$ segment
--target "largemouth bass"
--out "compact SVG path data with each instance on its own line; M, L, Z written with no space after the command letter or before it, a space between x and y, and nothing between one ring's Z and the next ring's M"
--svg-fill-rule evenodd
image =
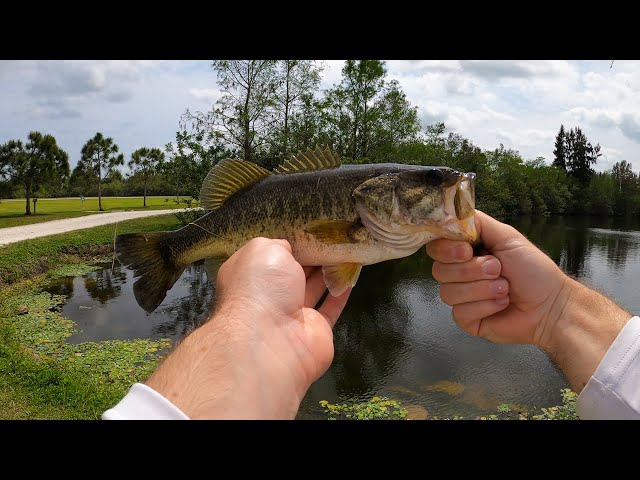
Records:
M200 194L201 207L210 211L197 220L176 231L118 235L116 242L116 256L122 264L134 270L134 276L139 278L134 285L134 293L138 304L148 312L155 310L187 266L199 259L230 256L252 238L259 237L285 239L290 242L294 258L303 266L322 266L325 283L331 295L337 296L356 284L362 266L411 255L432 239L444 238L476 242L477 236L474 221L475 205L474 184L475 174L458 172L450 168L393 164L341 165L339 159L328 149L315 148L290 159L271 172L253 163L237 159L224 159L214 166L205 179Z

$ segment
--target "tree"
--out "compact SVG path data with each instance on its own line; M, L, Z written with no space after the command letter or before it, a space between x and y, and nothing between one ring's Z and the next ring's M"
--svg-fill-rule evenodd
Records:
M564 127L565 126L561 125L560 129L555 141L555 148L553 152L554 156L553 165L554 165L560 168L566 173L567 169L566 156L566 141Z
M118 154L119 149L111 137L104 137L102 133L97 132L95 136L86 142L81 151L82 155L79 164L80 168L97 180L98 195L99 203L99 210L104 211L101 201L102 193L101 187L103 174L103 170L107 175L119 165L124 165L124 158L123 154Z
M612 172L616 179L618 186L618 190L621 194L629 185L634 185L636 179L636 175L632 170L632 164L624 160L613 165Z
M159 148L148 148L144 147L132 152L131 159L128 164L134 173L139 173L143 176L144 184L143 206L146 207L146 201L148 180L157 172L161 164L164 160L164 154Z
M28 140L25 145L19 140L11 140L0 147L0 174L11 179L12 183L19 185L24 188L26 200L25 215L31 215L30 202L32 194L40 188L48 186L61 186L69 174L68 154L58 146L54 137L48 134L44 135L36 131L31 131L28 136Z
M274 122L275 93L277 88L275 69L276 62L272 60L217 60L212 63L212 68L217 72L218 84L222 90L222 97L216 102L212 111L206 113L200 112L191 113L188 108L182 118L182 126L190 125L198 130L208 130L213 134L220 137L227 146L238 149L245 160L250 161L259 160L260 149L266 145L268 132Z
M640 193L639 176L633 172L631 163L624 160L613 165L612 174L615 180L616 187L614 197L614 213L618 215L632 215L636 213L640 207Z
M342 71L342 80L340 84L327 92L323 106L323 118L329 134L334 141L339 154L353 159L370 158L375 161L383 158L391 148L404 141L408 141L415 137L420 127L417 117L416 109L411 107L397 81L385 82L386 70L384 62L377 60L348 60Z
M302 60L283 60L277 62L275 102L274 109L276 115L272 137L272 156L282 159L292 153L293 148L302 149L312 145L299 146L292 142L292 127L298 127L294 119L299 112L307 110L313 100L313 92L318 88L321 78L320 74L323 69L322 65L318 66L316 61Z
M579 127L575 127L575 129L571 129L569 133L566 137L566 161L567 173L577 179L582 187L588 186L595 171L590 166L596 163L601 154L599 145L594 146L587 140L586 136Z
M204 179L212 167L224 157L233 156L231 152L204 131L189 132L185 130L176 133L176 144L169 143L164 147L169 158L162 165L160 170L164 178L174 186L176 199L181 195L187 195L197 199Z

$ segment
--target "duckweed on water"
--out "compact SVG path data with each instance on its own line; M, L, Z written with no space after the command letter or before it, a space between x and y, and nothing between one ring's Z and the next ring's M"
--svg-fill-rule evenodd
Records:
M157 364L161 353L171 347L168 339L158 340L109 341L93 343L69 344L65 340L75 332L75 323L60 314L60 305L64 303L65 297L39 291L47 280L47 276L41 275L35 279L22 282L0 292L0 396L13 392L11 402L20 404L20 397L29 398L28 407L17 416L0 408L0 418L98 418L103 411L115 404L134 382L145 380ZM49 278L89 272L98 267L79 264L59 268L49 273Z

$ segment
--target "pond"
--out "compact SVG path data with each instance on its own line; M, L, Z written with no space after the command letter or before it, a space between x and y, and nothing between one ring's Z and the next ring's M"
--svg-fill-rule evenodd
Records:
M450 308L439 300L437 282L431 277L431 262L422 250L408 258L365 267L335 330L335 358L329 371L312 386L302 403L298 418L324 418L318 401L362 401L375 396L387 396L426 410L429 414L444 417L458 415L471 418L490 412L503 403L526 407L544 407L561 403L560 390L568 386L562 375L539 349L524 345L496 345L468 335L457 328L451 318ZM133 273L116 265L112 272L110 267L83 276L64 278L49 288L49 292L69 295L62 312L77 323L79 331L69 338L70 342L169 337L176 340L204 321L213 298L213 290L201 262L189 267L155 312L147 315L137 304L132 293ZM620 220L576 217L518 218L509 222L525 234L568 273L608 294L632 312L640 312L640 224Z

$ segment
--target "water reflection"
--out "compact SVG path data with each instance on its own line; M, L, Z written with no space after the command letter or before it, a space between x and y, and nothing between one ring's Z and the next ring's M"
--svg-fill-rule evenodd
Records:
M126 281L126 273L119 267L115 268L107 268L99 270L84 278L84 286L90 297L98 301L103 304L112 299L118 297L121 293L121 285Z
M328 372L312 386L302 403L299 418L321 416L318 401L364 400L376 395L384 395L401 400L433 415L448 416L459 414L470 416L481 415L503 403L522 406L546 406L560 402L559 390L567 385L564 378L543 353L534 347L521 345L496 345L468 335L457 328L451 319L451 309L439 300L437 283L431 276L431 262L422 250L409 258L366 267L335 330L335 359ZM60 279L49 291L70 296L63 313L76 321L80 331L69 339L74 342L115 339L168 337L177 340L206 320L214 297L214 291L203 263L199 262L187 268L155 313L147 314L137 305L132 292L132 273L118 266L80 277ZM640 312L640 294L637 281L640 276L640 235L637 224L611 219L553 218L519 218L510 222L543 250L567 272L611 295L630 311Z

